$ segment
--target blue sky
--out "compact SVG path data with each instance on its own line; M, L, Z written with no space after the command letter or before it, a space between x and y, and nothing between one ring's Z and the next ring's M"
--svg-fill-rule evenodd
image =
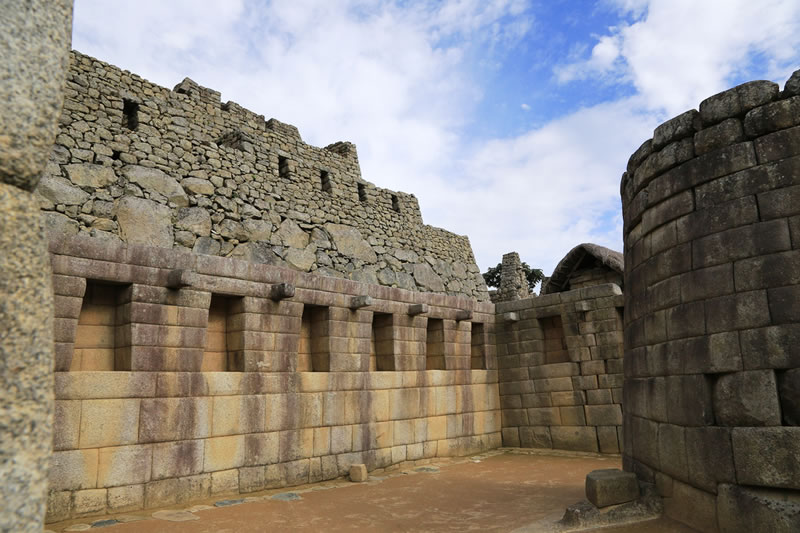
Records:
M524 261L549 273L566 252L580 242L594 242L620 250L622 246L619 181L629 156L662 121L696 106L706 97L749 79L770 79L782 84L800 65L800 3L795 0L440 0L273 0L141 0L137 1L75 0L73 47L170 88L187 76L255 112L298 126L305 141L320 147L342 139L357 143L364 178L382 187L414 193L419 198L425 222L469 236L481 270L498 263L503 253L518 250Z

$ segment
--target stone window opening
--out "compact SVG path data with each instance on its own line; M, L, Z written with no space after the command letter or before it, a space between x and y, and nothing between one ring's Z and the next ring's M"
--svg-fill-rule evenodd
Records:
M369 371L395 371L394 353L393 314L375 312L373 315L371 331L370 360Z
M332 191L332 184L329 171L324 170L320 170L320 183L322 192L331 193Z
M427 323L426 344L426 370L446 370L446 362L444 352L444 324L442 319L429 318Z
M289 165L289 161L287 157L279 156L278 159L278 165L279 177L283 179L289 179L290 175Z
M359 201L363 203L367 202L367 197L366 188L364 184L358 182L357 187Z
M486 369L484 324L473 322L471 326L471 343L470 347L471 369Z
M304 305L301 321L301 328L298 348L297 367L297 372L326 372L330 370L329 334L328 329L329 311L327 307L310 305Z
M114 160L119 160L121 155L121 152L117 150L112 150L112 154L111 159Z
M392 209L397 212L400 212L400 209L398 197L395 195L391 195L391 197Z
M136 130L139 124L138 113L140 107L138 103L128 99L123 99L123 108L124 124L127 129L132 130Z
M130 346L122 328L126 327L124 303L130 304L124 301L129 285L115 285L88 279L77 326L73 355L69 371L97 371L130 370Z

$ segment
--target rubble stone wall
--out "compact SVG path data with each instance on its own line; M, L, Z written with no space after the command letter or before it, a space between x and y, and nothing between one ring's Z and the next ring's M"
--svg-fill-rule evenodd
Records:
M467 298L382 287L239 260L142 245L113 244L88 236L52 238L50 245L55 306L56 400L53 452L49 475L48 521L161 506L226 494L244 493L335 478L346 474L351 464L364 462L369 470L488 450L501 446L500 411L494 343L494 305ZM443 370L429 370L427 344L437 343L436 360ZM437 320L436 338L430 338L428 320ZM208 362L219 371L202 371Z
M59 135L36 193L50 228L70 236L79 233L114 243L122 242L191 250L197 253L225 256L391 287L466 296L485 302L489 297L467 238L424 224L415 195L381 189L362 179L355 145L341 141L320 149L304 143L296 127L258 115L232 102L221 103L220 94L186 79L171 90L153 84L138 76L73 50L67 82Z
M620 453L622 440L622 319L621 314L622 292L617 284L603 284L584 288L496 304L497 359L504 445L606 453Z
M797 531L800 527L800 426L800 168L800 72L794 74L782 92L774 82L749 82L706 99L699 106L662 124L632 157L622 179L625 255L625 429L624 466L644 481L654 483L665 500L666 514L701 531Z

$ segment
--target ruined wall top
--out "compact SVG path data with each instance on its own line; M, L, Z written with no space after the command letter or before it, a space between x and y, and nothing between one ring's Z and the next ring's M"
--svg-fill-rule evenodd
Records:
M51 231L69 234L86 233L99 239L190 249L198 253L232 257L387 286L465 296L485 302L489 297L467 238L424 224L415 195L382 189L362 179L355 144L340 141L319 149L303 142L297 128L274 119L267 120L233 102L222 103L219 92L201 86L187 78L170 90L73 50L60 129L48 166L36 191Z
M500 285L497 291L492 297L493 302L499 302L522 299L530 297L529 285L518 252L511 252L503 255L501 264Z

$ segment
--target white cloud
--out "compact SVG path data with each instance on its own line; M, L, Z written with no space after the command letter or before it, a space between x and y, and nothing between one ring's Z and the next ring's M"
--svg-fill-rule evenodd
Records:
M517 137L484 140L466 139L463 132L485 90L471 60L499 62L517 44L534 47L533 14L524 0L423 0L417 1L347 0L324 2L309 0L241 1L181 0L142 0L137 1L76 0L74 47L169 87L187 76L258 113L297 125L306 141L319 146L346 139L357 143L364 177L380 186L416 193L426 222L469 236L482 269L497 263L503 253L516 249L524 260L548 273L570 248L585 240L621 249L618 181L631 152L650 136L657 121L696 105L704 98L728 86L730 77L757 72L784 79L795 65L800 37L797 1L763 1L601 0L619 12L621 19L587 46L572 45L582 56L554 70L563 80L599 79L604 85L632 84L638 95L578 110Z
M556 78L562 82L586 79L593 75L629 80L651 108L663 110L670 116L697 106L702 99L727 88L738 78L759 76L784 80L797 66L797 49L800 44L800 3L786 0L763 0L756 2L749 0L617 0L612 2L624 15L634 18L632 22L621 21L605 35L599 36L590 58L558 66L555 70Z

